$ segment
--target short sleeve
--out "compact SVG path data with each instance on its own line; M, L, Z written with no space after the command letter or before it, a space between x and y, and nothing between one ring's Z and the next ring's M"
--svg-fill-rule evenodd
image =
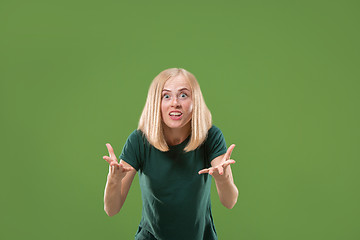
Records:
M227 151L226 143L223 134L220 129L213 125L210 129L209 129L207 138L205 141L205 145L206 149L207 157L209 163L215 158L226 153Z
M137 172L141 167L142 158L141 158L143 150L143 145L142 134L140 130L134 130L129 136L127 139L125 144L122 150L121 154L119 158L123 160L132 166Z

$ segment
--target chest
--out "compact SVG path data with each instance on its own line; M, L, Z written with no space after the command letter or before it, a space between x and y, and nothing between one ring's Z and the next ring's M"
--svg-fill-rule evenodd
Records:
M202 169L209 167L209 165L204 148L200 148L193 151L186 153L182 151L176 151L162 152L155 149L152 149L145 154L141 172L141 184L147 189L151 189L154 193L163 194L169 194L169 192L184 191L188 189L200 188L207 180L204 175L199 175L198 172Z

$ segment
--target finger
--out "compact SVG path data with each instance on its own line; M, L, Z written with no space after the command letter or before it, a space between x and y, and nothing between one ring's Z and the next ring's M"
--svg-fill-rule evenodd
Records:
M115 157L114 151L112 147L108 142L106 145L107 146L110 158Z
M103 156L104 161L105 160L110 164L112 162L114 162L114 160L107 156Z
M225 161L222 165L223 168L225 168L231 164L234 164L235 162L235 161L231 159L232 160L229 160Z
M122 172L127 172L133 169L130 167L126 167L121 163L116 163L115 167L116 166L117 166L117 170L120 170Z
M225 160L231 159L230 158L230 157L235 146L235 144L232 144L227 150L226 154L225 155Z
M210 169L208 173L209 175L213 175L214 171L213 169Z
M209 171L209 169L203 169L199 171L198 174L202 174L210 172Z
M224 167L220 166L216 169L218 169L218 173L221 175L223 175L223 168Z
M120 162L118 165L119 166L121 171L123 172L127 171L124 169L128 168L126 167Z
M123 170L123 172L128 172L132 170L132 168L128 167L124 167Z
M116 161L112 161L110 164L110 166L119 166L117 162Z

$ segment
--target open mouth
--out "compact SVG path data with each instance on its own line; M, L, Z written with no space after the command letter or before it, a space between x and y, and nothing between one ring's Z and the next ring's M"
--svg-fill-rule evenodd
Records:
M183 114L180 112L170 112L169 114L171 119L173 120L177 120L181 119Z
M179 112L172 112L168 115L173 116L180 116L183 114Z

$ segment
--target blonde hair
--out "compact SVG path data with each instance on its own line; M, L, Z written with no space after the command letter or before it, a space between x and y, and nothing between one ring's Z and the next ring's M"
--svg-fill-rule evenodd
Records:
M169 150L169 147L166 142L163 132L163 125L161 115L161 101L162 91L166 81L181 74L187 79L191 87L192 95L193 109L191 121L191 136L188 144L184 149L185 153L194 150L202 144L206 138L208 130L212 127L212 117L210 112L206 105L198 82L193 74L181 68L170 68L159 73L153 80L149 88L146 102L139 121L138 128L140 130L144 133L149 143L159 150L164 152Z

